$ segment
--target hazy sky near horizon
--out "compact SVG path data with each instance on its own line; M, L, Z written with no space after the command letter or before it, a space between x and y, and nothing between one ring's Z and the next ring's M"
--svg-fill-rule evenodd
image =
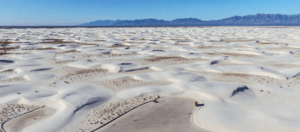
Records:
M157 19L172 20L178 18L187 18L191 17L203 20L213 20L220 19L237 15L247 15L260 13L269 14L300 14L300 0L0 0L0 26L13 25L76 25L82 23L98 20L115 20L117 19L126 20L153 18Z

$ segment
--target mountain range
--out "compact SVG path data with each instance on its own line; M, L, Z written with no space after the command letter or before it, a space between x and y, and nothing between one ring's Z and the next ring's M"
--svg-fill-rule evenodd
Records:
M259 25L300 25L300 14L296 15L292 15L272 14L255 14L257 15L236 16L231 17L219 20L213 20L205 21L195 18L189 18L177 19L170 21L154 19L147 19L127 20L99 20L87 23L84 23L77 26L187 26L208 25Z

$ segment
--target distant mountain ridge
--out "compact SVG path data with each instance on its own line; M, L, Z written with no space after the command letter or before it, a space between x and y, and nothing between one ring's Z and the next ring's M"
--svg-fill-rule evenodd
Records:
M98 20L96 21L91 22L82 24L79 25L86 26L91 26L98 25L101 26L99 25L104 26L108 26L113 25L117 23L123 21L121 20L115 20L117 21L109 20Z
M92 22L80 24L79 26L178 26L183 25L181 26L198 25L300 25L300 14L296 15L292 15L272 14L255 14L257 15L236 16L231 17L219 20L203 21L199 19L195 18L187 18L177 19L170 21L153 19L149 19L127 20L118 20L114 21L110 20L100 20Z

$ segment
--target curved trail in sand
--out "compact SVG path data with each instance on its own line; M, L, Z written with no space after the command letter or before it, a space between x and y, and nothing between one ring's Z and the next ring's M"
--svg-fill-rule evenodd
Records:
M123 116L114 122L111 123L101 129L101 132L118 131L122 131L126 132L133 131L137 131L141 130L147 132L171 131L176 132L186 131L187 132L192 132L196 131L201 132L206 132L207 130L201 128L195 125L191 119L193 112L194 107L192 99L182 98L167 97L159 99L157 103L149 103L140 107Z
M202 106L200 106L196 108L193 113L193 120L195 124L199 127L204 129L208 130L210 130L206 128L201 125L197 122L196 117L197 114L200 110ZM202 101L198 101L202 104L204 103Z
M14 119L24 115L27 114L28 114L35 111L40 109L45 107L43 106L41 107L40 107L30 111L24 113L16 116L8 120L7 120L1 124L1 128L3 132L6 132L4 128L4 125L8 122Z

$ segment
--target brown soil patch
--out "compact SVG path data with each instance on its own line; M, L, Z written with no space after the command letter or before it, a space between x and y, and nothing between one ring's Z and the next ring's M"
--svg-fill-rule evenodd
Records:
M143 42L139 41L141 42L135 41L128 41L125 43L130 43L137 44L135 43L142 44L146 43L148 42Z
M0 51L0 56L4 55L8 55L13 53L1 52Z
M39 43L48 44L66 44L75 43L77 42L72 42L64 41L64 39L43 39L43 42L39 42Z
M13 42L0 42L0 45L8 45L12 43L15 43Z
M242 39L238 40L240 39L234 40L235 39L231 40L227 40L215 41L218 42L229 42L227 43L234 42L245 42L256 41L254 40L246 40Z
M120 41L126 41L128 39L117 39Z
M72 75L77 75L90 73L97 72L103 73L107 73L109 71L106 69L86 69L78 71L77 71L73 74L69 74Z
M168 39L171 40L176 41L180 41L189 42L193 40L190 39Z
M12 43L17 43L15 42L11 42L10 43L11 39L7 39L3 40L0 40L0 45L8 45Z
M52 87L56 87L56 85L58 82L62 82L69 83L74 81L78 82L78 81L82 82L82 81L86 83L88 81L92 80L92 78L99 77L99 74L104 74L108 73L108 70L106 69L83 69L77 68L65 69L63 68L65 71L68 70L68 74L63 75L55 80L55 81L45 86Z
M152 85L157 85L159 86L169 84L171 83L167 82L159 81L149 82L135 79L131 77L122 77L120 78L110 79L102 81L101 84L109 88L112 88L116 90L124 89L128 88L132 88L141 86Z
M147 39L143 38L141 39L137 39L140 40L149 41L151 39Z
M237 73L223 73L222 76L231 76L240 77L244 77L251 76L249 74Z
M135 53L121 54L117 54L105 53L101 53L103 54L91 55L84 56L86 57L99 56L109 57L113 57L126 56L139 55Z
M213 55L217 55L218 56L223 55L227 56L242 57L246 57L257 58L261 56L248 54L233 53L205 53L203 54Z
M119 36L131 37L134 35L121 35Z
M9 78L4 80L0 80L0 82L6 83L17 82L24 81L28 81L23 77L17 77L13 78Z
M59 50L56 48L48 47L50 48L37 48L34 50Z
M9 70L1 71L0 73L13 73L15 71L12 69L7 69Z
M73 44L88 45L97 45L99 44L91 43L86 43L80 42L68 41L64 41L64 39L43 39L43 42L39 42L37 43L46 44Z
M113 79L105 81L104 84L107 84L108 87L112 87L117 88L122 86L123 87L127 86L128 85L130 84L128 83L143 83L143 81L137 80L131 77L123 77L121 78Z
M288 43L278 42L263 42L257 41L257 43L262 44L266 44L264 45L271 44L286 44Z
M5 55L13 54L17 55L22 54L30 54L28 52L22 53L14 53L3 51L5 52L0 52L0 56Z
M95 40L93 41L101 42L105 42L107 40Z
M147 36L159 36L155 34L146 34L148 35L144 35Z
M107 46L107 48L113 48L126 47L133 47L131 46L121 44L119 45L115 45Z
M57 52L54 54L63 54L72 53L76 53L76 52L80 53L80 51L74 50L67 50L69 51Z
M272 50L300 50L300 48L286 47L277 47L275 48L267 48L265 49Z
M92 43L78 43L76 44L83 45L98 45L100 44Z
M0 48L0 51L5 51L18 49L21 47L7 47L5 48Z
M193 58L191 59L183 57L175 56L157 56L155 57L149 57L142 60L138 60L136 61L141 62L142 65L157 63L163 64L174 65L190 63L196 61L202 61L207 59L197 58Z
M162 56L160 57L150 57L144 60L151 62L156 62L165 60L180 61L186 61L190 59L182 57L175 56L171 57Z
M178 43L180 44L172 44L175 46L190 46L190 44L182 44Z
M278 63L276 64L271 64L272 66L277 67L299 67L300 65L300 64L294 64L282 63Z
M63 64L75 62L77 60L63 60L61 61L55 60L55 63L58 64Z
M198 49L206 49L219 48L225 48L227 47L219 46L199 46Z

